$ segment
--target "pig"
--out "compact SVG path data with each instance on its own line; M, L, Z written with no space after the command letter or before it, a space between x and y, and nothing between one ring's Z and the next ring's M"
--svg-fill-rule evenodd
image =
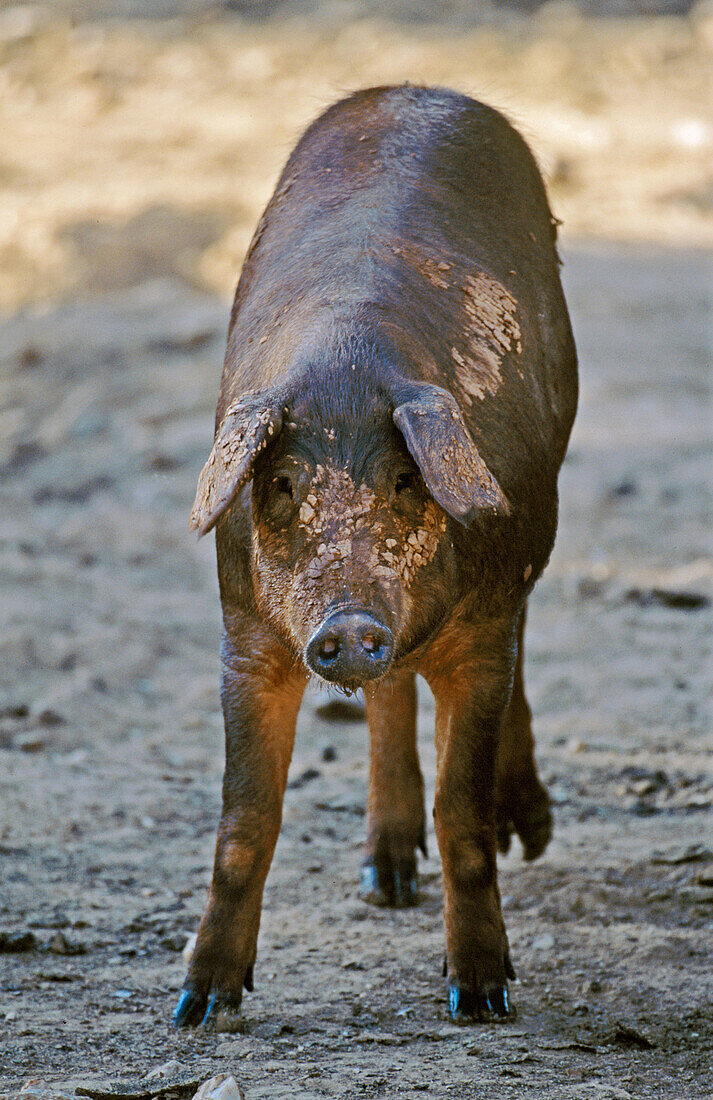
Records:
M370 739L367 835L360 894L375 905L403 907L417 903L417 849L426 850L424 787L417 754L415 674L423 675L435 697L437 766L433 817L442 864L448 1012L457 1022L509 1020L513 1013L507 982L514 977L497 884L496 856L517 832L528 860L541 855L551 835L551 807L535 766L530 712L523 685L523 637L527 598L551 554L557 523L557 480L577 406L577 357L559 275L556 227L537 165L523 138L495 109L448 89L403 85L362 90L334 104L308 128L290 157L248 249L232 308L212 452L200 476L190 524L201 536L215 528L222 614L221 695L226 735L226 765L212 884L174 1019L176 1027L208 1024L239 1011L243 989L252 990L263 889L281 824L282 805L300 703L311 676L349 692L363 688Z

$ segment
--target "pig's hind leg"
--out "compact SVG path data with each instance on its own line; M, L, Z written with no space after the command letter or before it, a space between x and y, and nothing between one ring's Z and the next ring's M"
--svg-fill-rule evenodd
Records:
M290 657L258 623L240 616L224 634L222 650L222 701L226 732L226 764L223 788L223 809L219 825L212 882L190 967L173 1019L178 1028L226 1019L240 1007L243 989L252 990L263 890L281 825L282 803L294 739L296 719L307 677L293 667Z
M368 809L368 829L365 860L362 868L361 897L375 905L403 908L415 905L418 901L416 847L426 853L424 799L424 790L416 743L416 698L415 675L408 671L397 671L366 691L366 709L371 743Z
M543 853L551 837L552 821L549 797L538 776L534 755L534 741L531 725L531 712L525 695L523 673L523 654L525 615L524 609L519 624L517 638L518 648L511 699L502 722L497 759L497 801L498 847L503 853L509 850L512 831L516 832L522 842L524 858L528 860L536 859Z

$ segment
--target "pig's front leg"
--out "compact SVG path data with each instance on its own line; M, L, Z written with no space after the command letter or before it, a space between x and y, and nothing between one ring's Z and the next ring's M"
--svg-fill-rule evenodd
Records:
M454 1020L506 1020L512 1016L506 979L514 977L500 904L496 864L495 769L498 736L502 715L508 701L514 661L514 629L501 622L476 627L461 623L445 628L430 650L424 671L436 699L437 778L434 807L435 828L443 866L445 930L449 1012Z
M222 676L221 693L226 733L226 764L223 787L223 806L217 840L213 875L207 905L198 930L196 946L174 1017L176 1027L198 1025L240 1006L243 987L251 991L263 890L281 825L283 795L293 746L296 719L307 677L294 668L288 654L258 622L241 617L227 618L222 647Z
M370 767L366 856L362 869L361 896L372 904L405 908L416 904L418 899L416 852L418 846L426 855L423 781L418 760L416 738L416 689L414 672L397 671L374 686L368 685L365 690L367 719L370 733Z

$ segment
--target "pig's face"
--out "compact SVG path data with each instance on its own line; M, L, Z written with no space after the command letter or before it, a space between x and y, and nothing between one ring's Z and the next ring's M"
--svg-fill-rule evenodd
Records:
M420 387L404 401L382 392L335 398L323 389L301 398L270 401L257 394L228 410L200 483L192 525L207 531L230 503L248 476L253 476L253 581L258 608L311 670L322 678L350 689L385 675L394 660L407 653L437 629L453 600L455 563L448 527L448 514L467 525L479 507L507 509L506 501L474 448L451 396L433 387Z
M389 407L371 407L359 422L323 424L303 406L289 411L279 440L256 469L253 493L253 549L256 596L262 613L280 625L313 673L349 688L384 675L394 658L411 648L441 616L453 567L445 511L434 501L392 420Z

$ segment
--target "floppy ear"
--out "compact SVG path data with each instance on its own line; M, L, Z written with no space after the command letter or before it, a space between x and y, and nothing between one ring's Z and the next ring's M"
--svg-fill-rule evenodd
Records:
M509 515L509 504L498 483L488 469L466 429L459 407L451 394L436 386L424 385L419 388L414 397L398 405L393 412L393 420L403 435L408 449L415 461L432 496L450 515L464 526L469 527L480 511L489 510L501 515Z
M258 453L266 447L279 432L282 426L282 408L270 394L250 394L233 403L228 409L216 434L215 442L208 460L200 474L196 496L188 525L202 536L211 530L252 475L253 462Z

